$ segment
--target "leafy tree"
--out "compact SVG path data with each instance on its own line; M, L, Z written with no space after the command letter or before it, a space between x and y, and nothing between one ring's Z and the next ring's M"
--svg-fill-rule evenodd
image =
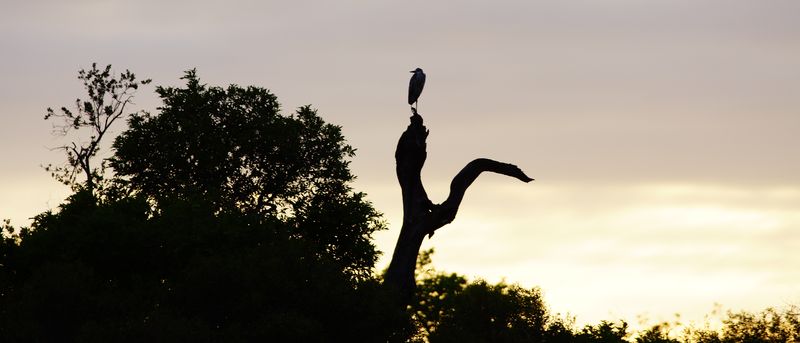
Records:
M637 343L681 343L676 339L670 338L669 333L670 323L662 323L653 326L640 334L635 341Z
M339 261L355 276L362 277L369 275L377 257L371 238L371 233L385 227L378 213L365 199L363 193L353 192L349 184L354 178L349 169L349 161L355 150L345 142L340 127L325 123L309 105L299 108L294 115L282 116L277 98L265 88L232 85L224 88L201 84L194 69L185 73L186 86L182 88L158 87L157 92L164 102L159 115L136 114L129 119L129 129L120 135L113 144L116 152L110 164L130 190L153 201L157 207L171 199L188 199L200 197L210 202L217 212L235 212L257 215L286 223L291 235L313 243L319 251Z
M416 339L434 342L570 342L573 336L567 324L560 318L550 315L542 299L541 292L537 289L526 289L519 286L500 283L492 285L482 280L468 282L463 276L437 272L430 267L432 250L421 252L418 267L417 300L410 306L419 332Z
M767 343L778 342L795 342L800 341L800 311L797 307L793 306L783 310L778 310L772 307L757 313L744 312L728 312L727 316L723 321L723 326L721 331L706 329L699 329L689 330L686 340L690 342L707 343L726 343L741 342L748 343L763 342Z
M454 305L456 294L461 292L468 283L466 277L453 273L448 274L436 271L432 266L433 248L425 251L421 251L417 263L416 273L417 287L417 300L410 306L414 319L419 331L419 336L427 338L437 330L444 317L448 315Z
M594 326L588 325L575 337L575 342L620 343L626 342L625 338L630 334L627 332L628 326L626 322L622 321L618 324L607 321L600 321L602 322Z
M354 178L347 165L355 150L346 143L338 126L327 124L308 105L290 116L281 116L276 98L263 88L230 86L226 89L201 85L193 70L186 75L186 88L157 88L165 104L157 115L142 113L131 115L129 128L114 142L116 153L111 164L121 188L112 196L94 196L100 173L88 174L86 187L75 187L76 191L58 211L39 214L30 229L15 230L5 223L0 248L0 332L4 342L29 341L155 341L246 342L261 340L294 341L402 341L407 335L407 317L372 272L377 253L371 242L371 232L384 227L378 212L348 184ZM80 118L64 110L65 116L76 121L72 128L96 126L104 114L119 112L129 100L110 90L119 82L95 83L110 77L108 71L84 72L94 104L83 106ZM98 92L98 87L122 102L120 108L108 107ZM102 135L96 136L87 150L92 157ZM133 77L126 74L122 79L133 82Z
M76 189L83 187L92 193L103 178L103 173L105 169L105 162L101 162L99 167L93 163L93 159L100 150L100 144L111 126L119 119L125 116L126 106L131 104L134 95L139 86L148 84L152 81L148 79L139 81L133 73L128 70L114 77L111 71L111 65L107 65L104 69L98 69L95 62L89 70L81 69L78 74L78 79L82 81L89 96L88 100L76 99L74 112L62 106L59 112L48 108L44 119L60 119L62 123L54 124L54 133L63 136L67 135L71 131L75 131L80 134L84 132L88 135L88 142L72 142L57 148L64 151L67 156L67 161L64 165L58 166L49 165L44 168L57 180ZM75 182L77 174L83 174L86 182L82 185Z
M262 340L321 342L328 341L385 341L404 337L402 312L390 310L395 307L376 278L355 282L342 272L335 260L313 254L304 241L286 237L284 223L238 214L216 214L211 204L200 199L163 203L160 211L152 212L148 203L140 197L101 202L83 190L74 195L55 213L45 213L37 217L31 230L19 232L14 254L4 254L0 262L11 277L0 293L0 331L4 342L41 341L75 342L96 341L140 341L248 342Z

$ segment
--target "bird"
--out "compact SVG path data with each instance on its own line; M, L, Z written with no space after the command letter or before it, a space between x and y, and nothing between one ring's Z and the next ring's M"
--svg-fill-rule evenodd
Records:
M425 82L426 76L421 68L417 68L409 72L413 73L409 83L408 102L410 106L417 103L419 97L423 89ZM413 105L412 108L416 109Z

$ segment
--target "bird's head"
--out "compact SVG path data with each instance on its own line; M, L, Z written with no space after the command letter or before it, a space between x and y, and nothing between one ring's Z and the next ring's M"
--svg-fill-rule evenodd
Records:
M420 72L420 73L424 71L420 68L416 68L415 70L410 71L410 73L415 73Z

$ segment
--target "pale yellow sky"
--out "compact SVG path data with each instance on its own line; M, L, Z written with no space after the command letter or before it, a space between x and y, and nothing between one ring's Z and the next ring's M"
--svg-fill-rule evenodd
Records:
M394 175L393 153L397 139L407 124L406 89L410 70L421 66L429 76L419 107L431 132L423 178L434 201L445 199L449 179L471 158L488 157L516 163L538 181L528 185L494 175L482 176L470 190L455 221L423 244L438 249L433 261L442 269L477 277L543 287L547 302L558 312L570 312L582 322L621 317L635 323L637 314L664 320L678 312L691 319L700 319L718 302L727 308L751 310L800 302L800 154L800 1L684 0L384 2L362 1L106 1L11 0L0 3L0 157L0 217L24 225L29 217L58 205L68 191L50 178L38 165L62 161L59 154L46 149L61 143L42 119L46 107L68 105L82 94L75 72L95 61L129 69L159 85L178 85L182 71L196 66L202 79L211 84L259 85L273 90L288 110L311 102L327 121L341 125L349 142L359 150L352 166L359 179L356 184L385 213L391 229L376 236L379 249L391 255L401 216L399 188ZM137 97L138 108L152 110L159 106L150 86Z

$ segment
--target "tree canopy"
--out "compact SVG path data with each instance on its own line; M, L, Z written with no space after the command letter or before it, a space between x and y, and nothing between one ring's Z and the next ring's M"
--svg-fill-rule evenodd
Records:
M114 172L113 186L96 193L82 186L57 210L38 214L30 228L16 229L5 223L0 250L0 335L7 341L51 341L70 342L126 340L250 342L254 340L303 341L384 341L405 335L408 319L385 292L373 270L377 254L370 235L384 226L379 214L364 197L349 186L354 177L348 167L355 150L346 143L339 127L325 122L310 106L304 106L291 115L282 115L276 97L265 88L230 86L226 88L203 85L193 70L185 73L186 87L156 88L164 104L156 114L138 113L131 115L128 128L116 138L110 165Z
M143 341L246 342L269 339L281 341L321 341L385 340L402 326L402 312L392 311L375 278L353 282L334 259L314 255L308 243L300 239L287 239L282 233L286 225L241 215L215 214L212 205L197 199L163 203L160 211L151 213L149 204L141 197L101 203L84 192L75 195L56 212L38 216L31 230L25 230L11 238L19 242L4 242L2 261L5 277L0 303L0 334L6 342L26 341L81 342L106 341Z
M134 114L129 121L129 128L114 141L115 154L110 162L119 180L132 192L153 201L157 207L170 199L202 199L210 203L216 212L235 212L258 216L267 220L279 220L286 224L287 234L312 242L320 251L343 263L352 273L364 276L370 273L377 258L377 253L371 240L372 232L385 228L378 212L366 201L363 193L354 192L349 184L355 178L348 167L355 149L346 143L340 127L324 122L310 106L301 107L292 115L282 115L276 96L262 87L230 85L226 88L205 85L200 82L195 70L185 72L186 87L158 87L156 91L164 102L158 115Z

